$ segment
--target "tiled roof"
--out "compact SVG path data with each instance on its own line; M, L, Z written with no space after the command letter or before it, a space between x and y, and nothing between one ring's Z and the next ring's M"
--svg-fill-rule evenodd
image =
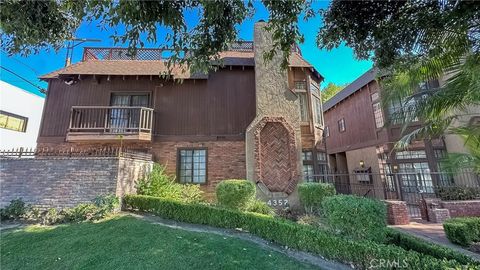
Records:
M340 102L357 91L370 82L376 79L378 74L378 68L373 67L343 89L334 96L328 100L323 104L323 110L324 112L328 110L333 107Z
M164 61L160 60L86 60L71 65L44 75L39 78L45 80L64 75L152 75L157 75L168 74L178 79L205 79L209 76L205 74L191 74L189 70L178 66L174 66L170 74ZM220 53L221 62L217 63L226 66L254 66L254 51L227 51ZM289 59L290 67L302 67L311 68L318 77L322 76L315 70L313 66L304 59L297 52L293 52Z

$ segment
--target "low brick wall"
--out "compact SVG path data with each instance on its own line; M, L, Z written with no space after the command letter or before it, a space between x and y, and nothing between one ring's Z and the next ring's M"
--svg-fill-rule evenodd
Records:
M69 157L62 158L44 157L42 158L18 159L6 159L0 161L0 207L7 205L14 199L20 198L27 203L39 208L44 209L53 207L58 208L72 207L80 203L90 201L100 194L115 194L119 196L135 192L135 181L144 175L152 167L152 162L148 161L113 157Z
M466 201L442 201L441 204L441 208L443 208L448 209L450 213L450 217L454 217L475 216L479 216L480 218L480 200L468 200Z
M392 201L388 200L390 201L385 201L387 205L387 223L390 225L405 225L410 223L408 209L405 201Z

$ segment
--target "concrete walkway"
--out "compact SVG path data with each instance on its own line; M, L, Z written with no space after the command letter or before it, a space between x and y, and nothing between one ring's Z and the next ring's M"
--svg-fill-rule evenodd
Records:
M152 223L172 228L195 232L215 234L226 237L233 237L255 243L264 249L269 249L283 254L293 259L313 265L325 270L351 270L352 268L346 265L333 261L329 261L317 255L292 249L272 243L263 239L252 235L246 232L238 230L224 229L203 225L183 223L165 219L153 215L145 214L138 214L127 212L122 212L122 214L131 216L148 221Z
M465 249L457 245L451 243L447 238L444 231L442 224L436 223L432 223L419 219L414 219L407 225L398 225L388 226L412 235L427 241L443 246L453 249L466 255L476 260L480 261L480 254L475 253Z

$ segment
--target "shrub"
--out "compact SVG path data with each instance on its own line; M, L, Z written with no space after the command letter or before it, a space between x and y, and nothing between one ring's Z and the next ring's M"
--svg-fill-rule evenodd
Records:
M452 200L469 200L480 199L480 188L476 187L436 187L435 190L436 195L443 200L447 201Z
M186 203L199 203L204 201L204 195L203 197L204 192L200 189L199 185L191 184L184 184L186 185L182 185L181 192L181 201L182 201Z
M444 222L443 226L447 237L451 242L464 246L471 246L472 242L476 242L480 241L480 217L466 217L464 218L456 218L450 219Z
M323 225L319 216L315 215L311 215L307 214L308 215L304 215L298 218L297 223L306 225L310 225L316 227L323 227Z
M165 171L166 170L165 166L155 163L153 166L152 171L144 178L140 180L137 184L137 193L142 195L146 195L169 199L180 200L182 195L181 190L181 185L175 182L175 179L167 174Z
M56 208L50 208L42 213L42 224L45 225L50 225L62 222L64 220L64 216L59 213Z
M216 188L216 194L218 203L222 206L233 209L245 210L247 207L249 202L254 199L255 193L255 188L254 184L250 181L246 180L237 180L234 179L230 180L224 180L219 183Z
M28 208L25 204L21 198L17 199L11 200L10 204L6 207L4 209L0 209L0 212L1 220L6 220L13 219L15 220L20 218L24 215Z
M337 196L326 197L322 204L323 212L327 225L331 228L333 232L356 239L368 239L380 242L384 242L386 223L386 207L383 202L362 197L350 195L335 195Z
M248 203L247 210L249 212L258 213L271 216L275 215L275 213L274 209L269 206L268 204L263 201L258 200L254 199Z
M72 208L64 210L65 219L68 221L78 222L88 220L98 220L104 217L104 213L105 213L103 210L92 203L82 203Z
M94 205L101 209L106 213L111 213L117 211L115 210L119 210L120 204L119 198L113 194L107 195L109 194L105 195L97 196L93 201Z
M204 201L203 193L198 185L190 184L180 184L175 182L175 178L168 175L165 171L165 166L158 164L154 164L151 172L137 183L137 194L146 195L192 203L195 203Z
M386 243L395 245L403 248L407 250L413 250L423 254L429 255L438 259L442 259L455 260L463 264L467 264L472 261L469 257L461 253L445 247L425 241L416 237L403 233L394 229L388 228L386 231Z
M298 186L298 190L300 202L304 209L307 214L319 214L320 212L321 204L325 197L335 195L336 191L333 185L329 184L321 183L303 183Z
M171 219L176 221L207 225L232 229L241 228L267 240L293 248L319 254L329 259L340 261L354 266L361 269L365 269L371 266L372 260L380 261L401 262L405 261L408 265L408 269L443 269L452 268L457 269L464 268L460 263L454 260L441 260L413 251L407 251L399 247L386 245L366 240L355 241L343 238L314 227L295 223L287 220L253 213L245 213L239 211L199 204L187 204L176 201L140 195L127 195L124 199L125 207L155 214L163 218ZM470 259L469 263L471 268L480 266L478 262Z

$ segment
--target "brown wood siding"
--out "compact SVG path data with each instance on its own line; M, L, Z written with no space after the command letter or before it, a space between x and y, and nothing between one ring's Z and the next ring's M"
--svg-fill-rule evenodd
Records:
M51 80L47 97L40 134L39 141L46 140L50 137L65 137L69 122L70 111L72 106L109 106L111 92L148 92L152 94L151 102L155 111L154 134L164 136L224 136L244 134L247 127L255 116L255 93L254 70L250 68L243 70L239 68L234 70L223 69L211 74L208 80L186 80L179 84L163 80L159 78L140 77L137 81L136 77L111 77L109 82L106 77L101 77L99 84L91 77L82 78L78 83L70 86L59 80Z
M371 98L370 94L378 91L378 85L376 81L373 81L361 89L324 113L325 120L325 124L329 129L329 136L326 140L328 151L330 153L335 153L352 150L369 146L378 145L387 142L387 134L385 128L381 129L376 129ZM338 122L342 117L345 121L345 132L339 132Z

